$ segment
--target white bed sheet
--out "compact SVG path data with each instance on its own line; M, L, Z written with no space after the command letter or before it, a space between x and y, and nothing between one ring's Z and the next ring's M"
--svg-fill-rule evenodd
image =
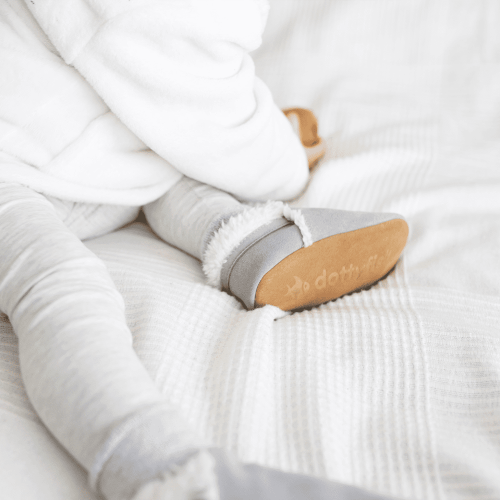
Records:
M270 306L247 313L235 299L205 285L199 262L158 240L145 225L139 223L87 243L105 261L125 299L136 350L159 387L179 406L189 421L215 444L232 450L244 461L321 476L404 498L421 499L500 500L500 29L500 3L496 0L274 0L262 48L255 55L258 74L269 84L280 107L300 106L314 109L329 149L297 206L400 212L410 223L409 243L395 272L372 289L292 316ZM0 321L0 493L13 500L94 499L86 485L85 474L44 429L30 406L20 379L16 339L5 316Z

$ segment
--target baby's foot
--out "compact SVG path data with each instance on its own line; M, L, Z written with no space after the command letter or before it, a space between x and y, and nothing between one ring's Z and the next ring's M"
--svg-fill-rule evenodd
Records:
M316 208L292 209L287 205L280 202L269 202L264 205L253 207L233 217L218 230L209 243L203 259L203 267L210 284L226 291L240 299L248 309L270 304L285 310L297 310L321 304L369 287L387 275L395 265L406 243L409 228L403 217L397 214L357 212Z

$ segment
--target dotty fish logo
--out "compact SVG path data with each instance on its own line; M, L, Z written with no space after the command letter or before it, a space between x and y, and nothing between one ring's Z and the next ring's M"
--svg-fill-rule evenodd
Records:
M308 282L303 282L299 277L295 276L294 275L295 280L295 284L291 287L287 284L288 292L285 296L292 295L296 297L300 294L304 292L305 293L309 290L310 286Z
M343 265L341 270L332 272L328 274L326 269L318 276L316 277L312 286L318 290L326 288L327 286L332 287L336 286L338 282L343 283L353 280L358 280L369 272L378 268L383 263L377 254L369 257L368 261L360 267L352 264L347 267ZM285 296L292 296L295 298L304 293L310 292L311 284L294 275L295 283L292 285L287 285L287 292Z

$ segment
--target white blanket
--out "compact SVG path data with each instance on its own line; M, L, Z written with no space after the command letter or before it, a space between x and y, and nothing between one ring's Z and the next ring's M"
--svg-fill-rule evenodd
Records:
M274 0L263 47L255 55L257 72L272 89L279 107L306 106L315 112L329 149L298 205L359 210L396 211L406 216L411 238L395 272L374 288L301 313L286 314L271 306L248 312L232 297L206 286L198 261L161 242L141 223L87 243L105 261L125 298L136 349L158 386L179 406L188 420L216 444L236 452L242 460L317 475L409 499L500 499L500 32L500 3L496 0L311 0ZM83 472L51 438L31 409L20 380L15 338L6 319L0 323L0 484L11 500L91 499Z

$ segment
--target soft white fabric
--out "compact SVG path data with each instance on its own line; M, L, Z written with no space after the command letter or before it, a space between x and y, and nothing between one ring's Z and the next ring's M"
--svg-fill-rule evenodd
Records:
M317 475L412 499L480 500L500 498L500 401L500 195L500 38L500 6L496 0L349 0L274 0L263 46L255 56L257 71L271 89L279 106L310 106L318 117L320 134L325 138L328 150L298 206L321 206L354 210L395 211L403 214L411 227L408 245L394 274L370 290L309 311L286 316L272 306L246 313L235 299L206 285L199 262L159 241L145 225L138 225L87 243L105 261L125 301L135 349L161 391L179 406L188 421L213 443L233 450L244 460ZM5 317L1 323L0 390L0 483L8 485L10 500L52 500L93 497L85 488L80 469L54 444L29 405L19 377L16 339Z
M259 46L267 15L267 2L263 0L176 0L167 2L162 0L53 0L49 1L8 0L0 6L0 181L20 182L48 195L73 201L128 205L140 205L153 201L166 192L183 174L245 198L291 198L299 194L306 183L308 172L306 155L290 124L275 103L266 85L256 76L250 52Z

